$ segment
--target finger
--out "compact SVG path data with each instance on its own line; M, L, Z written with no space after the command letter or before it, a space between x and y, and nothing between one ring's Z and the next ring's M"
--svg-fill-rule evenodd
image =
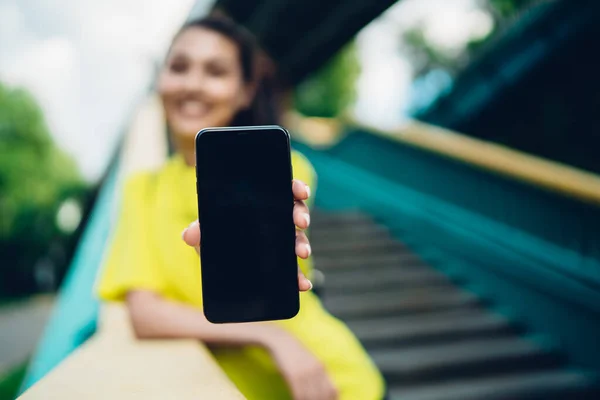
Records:
M304 292L311 290L313 286L311 281L307 278L306 277L302 271L298 267L298 281L299 291Z
M338 400L339 398L339 392L338 390L331 381L329 377L325 376L325 386L324 390L325 394L325 398L328 400Z
M333 400L338 400L340 397L339 391L335 386L331 385L330 394L330 399Z
M296 241L295 248L297 256L303 259L307 259L311 255L312 251L308 238L305 232L296 229Z
M310 197L311 191L310 192L310 187L300 180L294 179L292 182L292 189L294 197L297 200L306 200Z
M314 387L315 393L312 398L316 399L329 400L338 400L337 391L333 385L327 374L324 369L314 376L312 380L314 383Z
M323 378L318 374L311 374L309 378L305 382L305 387L307 399L314 400L328 400L326 394L325 387L323 383Z
M301 377L295 376L286 376L285 379L288 385L293 400L308 400L310 399L306 396L306 392L304 386L304 381Z
M194 247L199 253L200 239L200 229L198 219L189 225L182 233L182 238L188 245Z
M311 373L304 373L295 378L295 390L294 390L296 398L300 400L318 400L318 397L316 396L317 392L314 387L314 382L311 381Z
M291 390L293 400L310 400L310 397L307 396L306 389L302 383L303 382L294 382L294 383L290 385L290 392Z
M296 200L294 206L293 212L293 216L294 222L297 227L301 229L307 229L310 224L310 214L309 209L306 205L303 200Z

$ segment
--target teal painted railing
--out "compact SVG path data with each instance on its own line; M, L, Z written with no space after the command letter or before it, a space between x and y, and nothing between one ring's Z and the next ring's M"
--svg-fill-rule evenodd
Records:
M458 277L473 291L532 332L548 334L565 352L574 364L600 371L600 349L596 345L600 332L600 237L597 230L600 225L600 207L578 199L506 177L433 152L356 129L331 148L318 150L297 142L294 146L309 157L318 172L320 184L316 205L326 209L360 208L391 228L394 233L433 265Z
M97 273L101 263L111 228L110 219L117 195L117 186L118 164L114 164L111 169L99 193L98 197L76 251L62 286L54 309L37 350L31 360L26 377L21 388L21 392L29 388L66 357L76 348L94 333L99 309L99 303L92 292Z
M597 233L600 222L600 207L478 168L438 154L360 131L353 131L337 145L325 150L317 150L296 142L295 147L306 154L316 167L320 182L316 205L329 209L361 208L391 228L394 233L433 265L460 277L469 289L487 299L500 310L535 332L549 334L568 355L574 364L600 371L600 350L596 345L600 332L600 244ZM117 166L114 166L104 183L60 294L56 308L38 349L32 360L23 389L29 388L94 332L98 313L98 303L93 294L93 286L110 232L110 221L117 194Z

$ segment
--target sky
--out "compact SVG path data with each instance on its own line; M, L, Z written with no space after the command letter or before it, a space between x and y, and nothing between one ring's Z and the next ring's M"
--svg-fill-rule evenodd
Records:
M0 5L0 81L13 86L24 86L36 97L44 112L50 129L58 145L75 158L85 179L95 181L102 175L135 106L148 88L172 36L185 19L194 4L194 0L1 0ZM362 72L357 85L358 99L354 108L359 119L383 128L392 127L402 122L411 103L413 72L409 61L402 50L401 32L417 24L422 24L429 39L451 52L460 49L470 37L483 34L491 28L489 18L480 11L479 0L402 0L363 30L357 37ZM212 4L212 0L199 0L194 11L200 14Z
M415 93L413 89L414 72L406 52L402 37L403 32L417 26L423 26L427 40L451 55L461 51L472 38L482 37L489 33L493 26L492 18L482 9L480 0L401 0L361 31L357 37L357 42L362 71L357 84L357 101L354 111L357 118L363 122L371 124L383 129L397 126L407 119L407 112L417 96L434 97L436 93ZM424 86L419 86L419 90L424 90Z
M35 96L44 111L50 130L59 146L75 157L84 177L91 181L98 179L104 171L121 132L136 103L144 93L172 35L186 17L194 1L188 0L102 0L1 0L0 5L0 80L12 86L24 86Z

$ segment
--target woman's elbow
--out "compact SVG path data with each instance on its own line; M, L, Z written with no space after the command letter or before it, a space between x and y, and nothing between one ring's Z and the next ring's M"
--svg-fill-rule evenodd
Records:
M134 334L137 339L152 339L161 337L161 333L156 330L155 318L152 317L151 312L153 307L152 304L155 300L155 295L144 292L131 292L128 293L126 302L132 328Z
M142 340L147 339L155 339L161 336L151 327L150 327L144 322L132 317L131 319L134 336L138 339Z

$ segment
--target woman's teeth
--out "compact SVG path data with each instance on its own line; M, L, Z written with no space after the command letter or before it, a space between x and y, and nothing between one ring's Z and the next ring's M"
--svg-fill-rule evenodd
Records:
M186 115L193 116L200 116L204 114L206 110L206 106L202 103L197 101L186 101L181 104L181 112Z

